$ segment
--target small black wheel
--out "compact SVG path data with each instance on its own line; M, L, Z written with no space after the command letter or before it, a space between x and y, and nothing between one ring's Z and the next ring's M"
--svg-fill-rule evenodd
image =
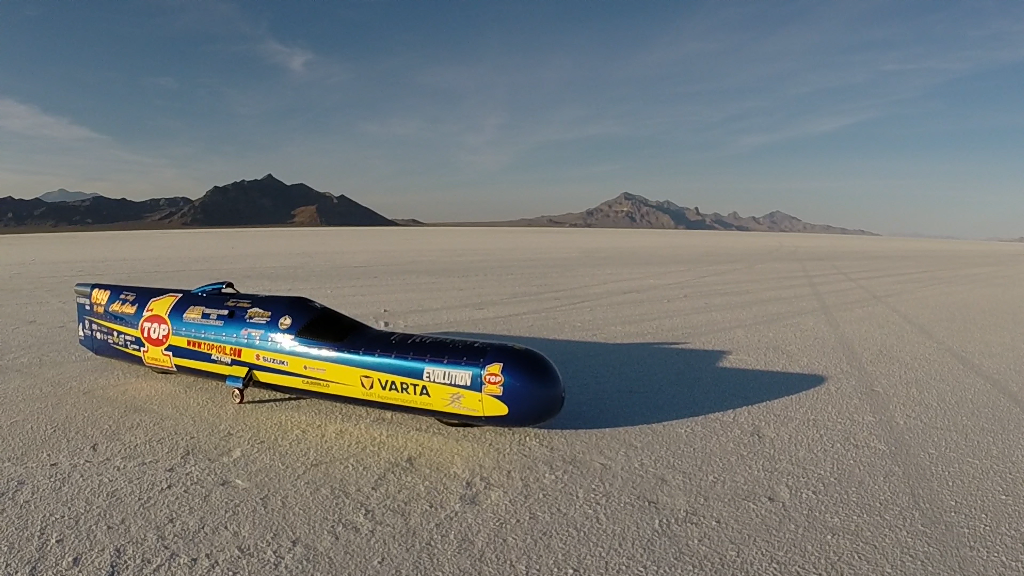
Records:
M436 418L434 419L446 426L453 427L478 427L478 425L476 424L460 421L441 418Z
M238 388L232 388L231 394L232 402L236 404L242 404L244 401L244 393L242 389Z

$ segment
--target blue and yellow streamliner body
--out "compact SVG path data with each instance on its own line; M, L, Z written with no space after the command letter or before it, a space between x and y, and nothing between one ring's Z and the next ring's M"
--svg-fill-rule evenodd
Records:
M564 403L564 389L557 368L539 352L518 345L392 332L377 329L304 297L238 293L230 282L218 282L190 290L103 284L75 284L80 343L96 355L143 364L159 372L185 372L221 380L230 385L235 403L244 402L244 390L250 386L271 389L290 394L345 401L435 417L443 422L513 427L538 425L558 415Z

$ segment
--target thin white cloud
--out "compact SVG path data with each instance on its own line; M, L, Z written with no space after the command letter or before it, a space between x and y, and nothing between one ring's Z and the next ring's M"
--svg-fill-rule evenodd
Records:
M227 50L261 57L267 63L281 67L296 74L310 73L310 64L315 62L318 68L329 67L329 62L308 49L283 42L272 33L268 23L248 12L245 3L225 0L211 0L203 2L172 3L177 24L182 27L212 35L221 40L227 39Z
M113 197L145 198L153 195L193 194L200 189L191 175L160 157L153 157L121 145L113 138L97 133L70 120L48 114L36 106L0 96L0 196L34 197L43 192L59 188L97 192Z
M810 118L802 118L771 131L743 135L737 139L737 148L742 150L788 140L812 137L836 131L880 116L882 112L871 110L867 111Z
M156 158L125 150L109 139L66 141L41 140L31 144L0 139L0 196L10 195L25 198L34 197L46 191L59 188L97 192L109 197L139 199L156 196L173 196L184 195L194 197L205 189L194 175L195 167L183 168L161 158Z
M146 83L151 85L173 90L180 87L178 81L171 77L156 77L154 78L149 78L145 79Z
M447 161L470 173L487 172L506 168L524 155L540 147L558 143L568 144L592 138L622 136L636 133L637 126L612 118L602 118L599 112L575 106L557 106L541 113L523 114L498 103L484 104L467 104L461 107L458 117L419 108L413 111L420 116L402 115L384 119L358 123L358 129L368 136L381 141L427 144Z
M37 107L29 104L24 104L8 98L0 98L0 131L6 131L35 138L69 141L105 138L83 126L78 125L67 119L47 114Z
M678 104L638 108L634 117L637 122L656 115L683 140L698 141L707 152L734 153L781 141L837 132L864 121L903 112L910 103L971 74L1024 61L1024 44L1021 25L994 25L988 16L964 18L963 11L939 12L930 19L916 22L895 21L871 7L825 4L819 9L803 11L790 24L775 28L753 26L760 14L758 10L713 11L701 18L689 17L679 26L607 67L607 73L628 91L632 85L661 85L678 99ZM674 112L691 107L707 112L696 118L677 118ZM636 101L629 92L622 100ZM740 31L753 31L747 36L739 36Z
M315 55L310 51L297 47L287 46L272 38L267 38L260 47L260 50L266 58L268 62L282 66L295 73L300 74L306 72L308 62L314 59Z

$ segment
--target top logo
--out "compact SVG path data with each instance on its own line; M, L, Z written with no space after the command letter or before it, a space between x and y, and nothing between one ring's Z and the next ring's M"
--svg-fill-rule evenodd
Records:
M504 364L498 363L494 363L486 366L484 369L482 378L484 383L482 391L485 394L498 396L502 395L505 379L501 372Z

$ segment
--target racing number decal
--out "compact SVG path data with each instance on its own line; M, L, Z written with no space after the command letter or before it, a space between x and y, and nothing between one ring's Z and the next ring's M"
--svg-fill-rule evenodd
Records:
M94 309L97 314L103 314L105 306L111 295L111 291L107 289L101 289L97 288L92 290L90 299Z
M169 344L172 330L169 318L170 309L181 295L177 294L170 294L150 300L145 309L139 327L141 337L145 345L142 350L142 360L148 366L169 370L176 370L171 353L165 350Z

